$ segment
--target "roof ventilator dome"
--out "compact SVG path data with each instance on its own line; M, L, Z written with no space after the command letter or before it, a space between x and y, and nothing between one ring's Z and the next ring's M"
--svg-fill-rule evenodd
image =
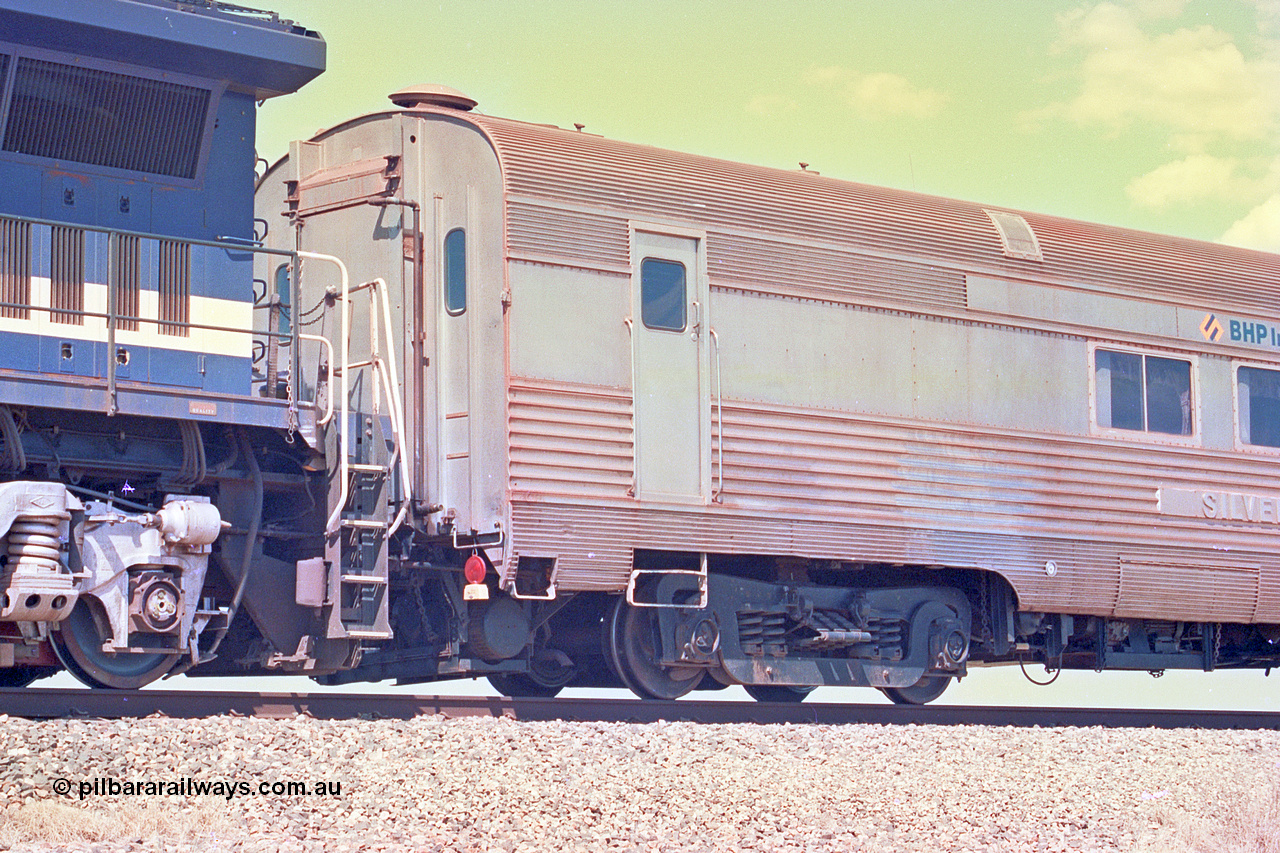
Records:
M408 109L428 107L439 107L464 111L469 111L477 105L477 101L458 90L451 87L434 84L420 84L402 89L389 95L389 99L397 106Z
M999 234L1003 249L1003 254L1007 257L1026 260L1043 261L1043 257L1037 238L1026 220L1020 214L984 209Z

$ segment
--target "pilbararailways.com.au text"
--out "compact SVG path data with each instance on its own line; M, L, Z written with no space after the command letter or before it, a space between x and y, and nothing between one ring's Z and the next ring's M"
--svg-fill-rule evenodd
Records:
M219 796L229 801L237 797L262 796L340 796L342 783L338 781L280 781L255 783L243 780L205 780L186 777L175 779L138 779L120 780L108 777L97 777L76 782L63 778L55 779L52 786L55 793L63 796L76 794L81 801L89 797L106 796Z

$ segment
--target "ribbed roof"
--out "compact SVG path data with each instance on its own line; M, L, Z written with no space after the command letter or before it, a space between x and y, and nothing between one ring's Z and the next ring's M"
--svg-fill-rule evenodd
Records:
M1203 307L1248 309L1274 315L1280 307L1280 255L833 179L808 172L771 169L608 139L591 134L476 114L450 114L475 124L491 139L500 158L508 197L596 209L631 218L679 222L713 231L755 234L774 240L824 244L843 252L922 262L940 268L1026 280L1043 280ZM1019 213L1034 230L1044 261L1005 258L999 234L985 209Z

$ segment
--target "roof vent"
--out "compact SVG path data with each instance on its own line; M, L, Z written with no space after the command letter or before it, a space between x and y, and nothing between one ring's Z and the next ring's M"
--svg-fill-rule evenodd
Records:
M994 224L1002 242L1003 252L1006 257L1043 262L1043 256L1036 236L1030 226L1020 214L984 209L983 210Z
M422 84L404 88L387 96L397 106L408 109L428 107L439 107L464 111L469 111L477 105L477 101L456 89L446 86L434 84Z

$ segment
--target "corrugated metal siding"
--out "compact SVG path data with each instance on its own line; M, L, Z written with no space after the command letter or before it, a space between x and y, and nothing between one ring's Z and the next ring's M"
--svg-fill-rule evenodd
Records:
M512 495L525 499L536 494L538 499L626 499L633 482L633 440L630 394L612 390L543 382L529 379L513 379L509 385L508 416L510 440L510 475Z
M1163 618L1194 620L1203 618L1202 614L1213 610L1224 621L1252 623L1257 615L1260 571L1257 566L1238 566L1228 569L1197 565L1160 563L1152 564L1121 560L1119 572L1120 579L1115 616L1139 618L1150 615L1152 601L1163 602Z
M651 508L513 501L513 546L519 554L557 556L557 586L562 590L617 591L625 587L631 567L631 547L747 554L789 554L824 559L860 561L867 555L889 555L884 561L997 569L1017 587L1021 610L1130 616L1137 596L1146 596L1139 608L1145 618L1280 622L1280 610L1265 592L1280 572L1280 564L1272 555L1246 552L1233 555L1241 563L1226 565L1221 554L1208 549L1188 548L1179 551L1179 560L1198 564L1190 576L1168 562L1166 549L1095 541L1071 541L964 531L920 530L862 522L859 518L835 515L825 520L805 520L770 514L749 514L713 506L704 511L659 510ZM1153 567L1146 573L1130 570L1122 582L1122 553L1127 564ZM1058 570L1052 578L1043 571L1046 561L1055 560ZM1210 580L1218 585L1191 591L1190 583ZM851 582L857 583L857 572L850 572ZM973 562L980 553L987 561Z
M1139 445L1037 434L993 434L979 430L856 417L811 410L783 410L727 401L724 410L724 486L721 504L687 511L644 507L618 493L575 502L589 487L562 478L552 490L513 494L513 544L518 553L557 557L560 588L619 590L626 583L633 547L734 553L771 553L851 561L963 566L998 570L1015 583L1024 609L1170 618L1244 621L1280 619L1280 562L1269 553L1276 531L1258 525L1215 523L1158 514L1158 489L1203 487L1207 474L1245 490L1264 490L1271 477L1268 462L1200 450L1166 448L1156 457ZM620 476L623 458L616 455L604 467ZM1051 577L1043 569L1050 559L1058 569ZM543 420L555 420L558 409L549 408Z
M632 455L629 394L522 379L513 381L510 397L512 552L556 557L559 588L619 591L627 582L633 548L784 554L851 561L980 567L999 571L1014 583L1024 610L1124 615L1136 606L1151 618L1280 621L1280 560L1272 555L1276 531L1256 525L1216 523L1159 515L1155 498L1160 487L1192 489L1220 479L1243 491L1266 492L1273 477L1271 461L1189 448L1162 448L1158 455L1140 444L1047 434L1017 433L725 400L723 431L724 503L690 508L639 505L630 494ZM966 274L1074 285L1159 302L1277 313L1280 265L1273 255L1024 213L1045 256L1043 262L1006 258L991 218L975 204L720 161L484 116L468 116L490 136L502 161L507 197L509 257L615 272L629 270L628 219L664 222L703 229L712 287L807 298L964 309ZM1231 595L1206 595L1196 587L1211 582Z
M963 308L966 304L966 284L964 276L958 272L831 249L721 233L710 233L707 240L708 273L713 286L732 288L750 292L810 298L877 302L892 301L919 305Z
M724 408L724 506L767 509L798 518L846 518L930 530L941 528L1014 536L1108 540L1146 546L1257 549L1260 538L1274 539L1273 532L1259 527L1219 525L1159 514L1156 499L1159 488L1201 489L1206 483L1231 482L1244 491L1267 491L1274 461L1169 446L1154 454L1140 444L942 425L930 426L878 416L873 419L816 410L766 408L726 401Z
M605 271L628 272L630 264L628 223L625 218L576 212L534 203L511 200L507 206L508 254L511 258L528 261L557 263Z
M1043 263L1004 257L998 233L981 206L972 203L712 159L497 118L469 115L491 137L501 157L509 199L541 199L548 205L615 216L684 223L716 232L825 245L833 251L876 255L887 260L911 261L951 271L975 272L1013 278L1084 283L1167 302L1245 308L1275 316L1280 295L1280 262L1275 255L1022 212L1035 232L1044 255ZM567 230L559 239L573 239Z

